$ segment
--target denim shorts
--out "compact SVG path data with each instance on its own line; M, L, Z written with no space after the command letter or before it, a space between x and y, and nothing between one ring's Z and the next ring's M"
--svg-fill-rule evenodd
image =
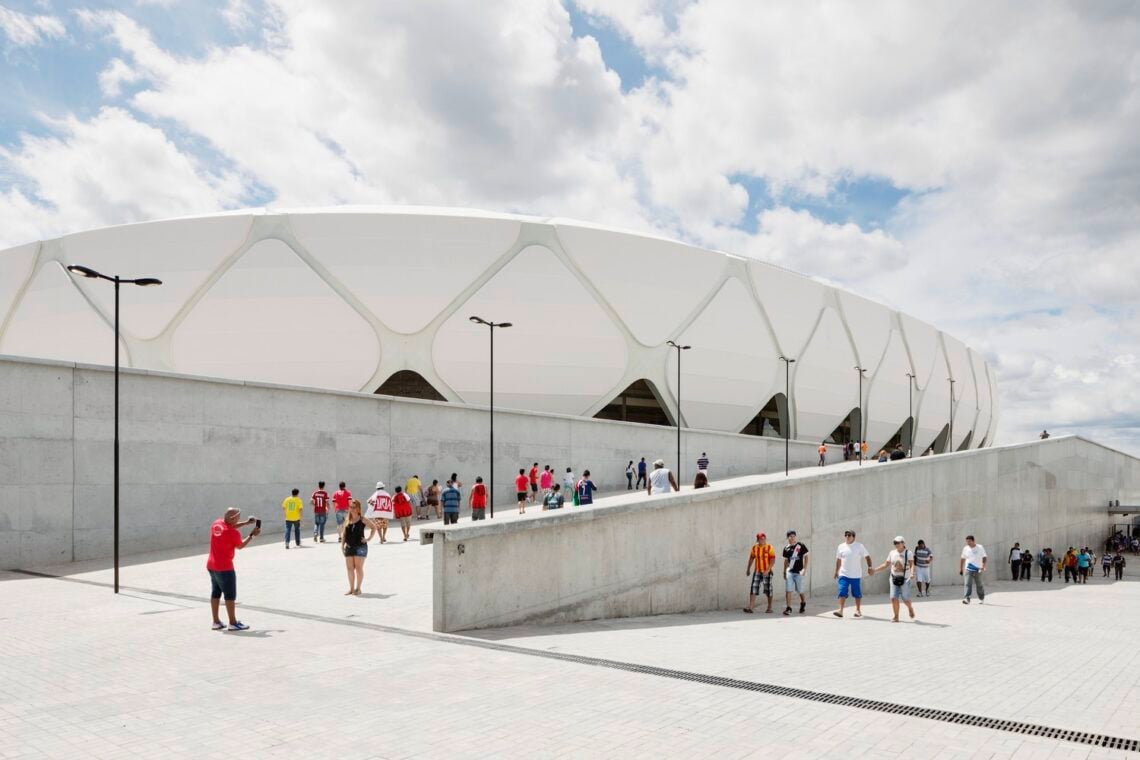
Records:
M902 586L895 585L892 579L889 586L890 592L889 599L899 599L903 601L909 601L911 598L912 587L911 589L912 581L908 577Z
M797 573L789 572L786 577L785 582L785 590L789 593L804 593L804 577L802 573Z
M861 578L848 578L841 575L838 579L838 598L847 598L849 594L856 599L862 599L861 586Z
M236 572L232 570L226 571L215 571L208 571L211 582L211 599L218 599L223 598L228 601L232 601L236 600Z
M363 543L354 548L345 547L345 557L355 557L366 558L368 554L368 544Z

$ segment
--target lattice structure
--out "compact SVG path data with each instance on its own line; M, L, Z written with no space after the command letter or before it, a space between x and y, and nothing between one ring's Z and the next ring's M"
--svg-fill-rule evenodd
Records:
M754 419L785 386L781 355L794 357L789 410L794 438L822 441L859 405L856 364L867 369L863 390L867 439L874 449L890 440L908 421L908 373L914 375L915 454L936 441L950 419L953 382L953 449L993 442L998 416L996 385L988 364L961 342L910 316L779 267L681 243L564 220L443 209L349 207L290 211L255 210L100 229L0 251L0 353L107 364L111 355L111 289L69 276L63 267L77 262L112 274L161 277L163 287L125 291L121 315L126 366L296 385L373 392L399 371L415 372L449 402L487 403L487 332L467 320L471 313L516 325L496 335L496 403L504 407L585 416L599 414L635 382L650 386L671 421L676 421L676 355L664 343L671 338L693 346L683 358L681 420L689 427L735 432L756 428Z

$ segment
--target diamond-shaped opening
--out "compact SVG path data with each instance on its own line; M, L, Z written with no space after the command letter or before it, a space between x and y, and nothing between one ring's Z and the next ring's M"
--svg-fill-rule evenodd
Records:
M967 433L967 434L960 445L956 450L959 451L965 451L969 449L973 434L973 429Z
M826 439L827 443L844 444L853 441L857 441L859 437L860 423L860 409L857 407L852 409L847 416Z
M772 397L764 407L740 430L740 434L758 436L783 437L786 428L785 421L787 417L787 407L786 398L783 393L778 393Z
M435 401L446 401L447 399L417 372L410 370L400 370L392 375L378 388L374 392L375 394Z
M602 409L593 416L598 419L624 421L669 426L673 424L655 387L648 380L640 379L631 384Z

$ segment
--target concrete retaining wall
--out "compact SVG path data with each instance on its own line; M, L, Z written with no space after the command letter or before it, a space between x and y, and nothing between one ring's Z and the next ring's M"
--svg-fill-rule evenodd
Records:
M1014 540L1035 551L1046 545L1063 552L1068 545L1099 545L1107 535L1109 498L1135 504L1140 498L1140 460L1074 436L1032 443L890 463L803 470L789 478L766 476L719 482L711 489L651 498L640 494L616 498L591 509L544 514L536 519L491 525L449 526L434 536L434 627L437 631L736 608L747 602L746 560L756 532L764 530L778 549L787 529L795 529L810 551L809 584L813 595L832 595L835 550L845 529L854 529L877 563L883 561L895 534L904 534L911 549L920 537L935 551L934 585L958 585L958 560L967 532L985 546L994 567L988 578L1008 577L1005 560ZM886 575L864 580L870 593L886 593Z
M358 495L367 496L378 478L395 485L414 473L443 481L454 470L469 487L478 474L487 475L487 408L124 370L121 379L121 540L124 554L202 544L208 524L230 504L265 518L270 531L281 525L280 501L295 486L307 497L321 478L333 487L341 479ZM0 570L106 557L111 555L113 378L110 368L0 356ZM496 413L496 504L511 502L513 475L536 460L560 469L588 467L602 489L624 488L624 469L628 459L676 459L674 428L500 411ZM714 475L719 477L783 469L783 440L686 430L684 439L687 474L702 449L711 454ZM814 461L815 443L791 442L793 467Z

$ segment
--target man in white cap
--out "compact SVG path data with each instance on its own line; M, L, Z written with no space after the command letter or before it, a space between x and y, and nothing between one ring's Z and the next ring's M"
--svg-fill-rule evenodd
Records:
M661 495L670 493L672 491L679 491L679 487L675 478L671 471L665 468L664 460L658 458L653 464L653 469L649 477L648 482L647 491L649 495Z
M911 619L915 619L915 614L911 600L911 592L912 578L914 571L914 554L906 547L904 538L900 535L895 537L893 541L894 546L884 563L872 569L872 574L890 567L890 598L893 615L892 622L899 623L899 615L900 599L906 606Z
M382 543L386 543L386 533L389 520L394 519L394 508L391 495L385 489L385 484L381 481L377 481L375 492L367 499L368 509L363 517L372 521L379 535Z

